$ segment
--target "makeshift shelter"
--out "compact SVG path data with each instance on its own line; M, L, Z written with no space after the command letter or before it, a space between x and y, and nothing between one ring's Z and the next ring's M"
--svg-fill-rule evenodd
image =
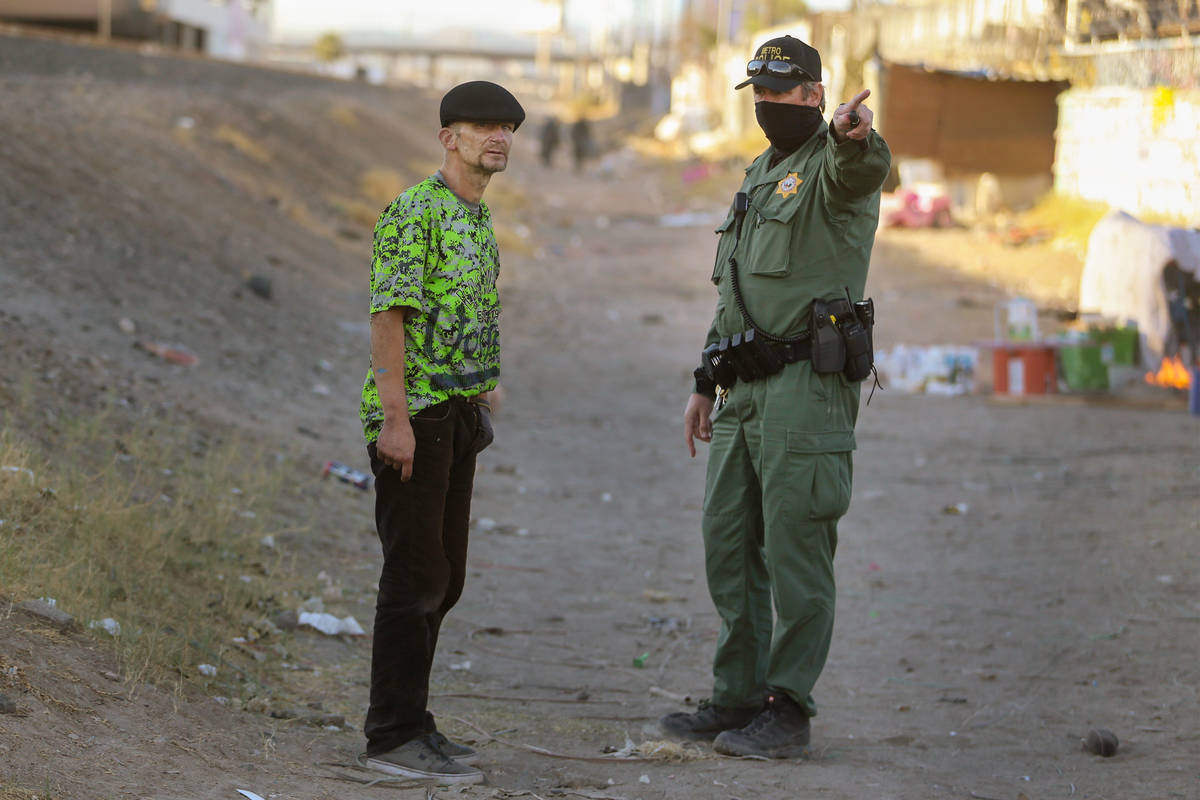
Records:
M1079 309L1081 313L1095 312L1122 322L1131 321L1138 327L1143 363L1153 367L1165 356L1178 356L1187 336L1200 336L1197 313L1200 308L1200 230L1147 224L1124 212L1116 211L1105 216L1091 232L1081 281Z

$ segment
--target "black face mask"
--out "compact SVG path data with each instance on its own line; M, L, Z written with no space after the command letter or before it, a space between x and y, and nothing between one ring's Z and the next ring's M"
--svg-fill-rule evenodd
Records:
M818 107L763 101L757 101L755 105L755 113L758 123L772 145L781 152L790 153L806 142L816 131L824 117Z

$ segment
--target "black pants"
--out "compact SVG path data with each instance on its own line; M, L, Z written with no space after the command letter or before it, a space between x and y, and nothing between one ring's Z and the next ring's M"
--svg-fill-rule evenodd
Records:
M373 442L367 447L376 481L376 523L384 557L375 614L369 707L364 728L368 755L379 755L435 728L427 709L429 677L441 622L460 597L464 585L471 497L483 410L470 402L456 398L420 411L411 419L416 445L411 481L403 484L400 471L382 464Z

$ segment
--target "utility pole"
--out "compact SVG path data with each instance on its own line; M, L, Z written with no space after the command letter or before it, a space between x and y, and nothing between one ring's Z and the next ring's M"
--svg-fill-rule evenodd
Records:
M716 35L718 46L723 46L727 44L730 36L730 25L732 9L732 0L719 0L718 7L718 17L716 31Z
M112 7L112 0L98 0L99 4L98 17L98 34L100 39L107 42L111 39Z

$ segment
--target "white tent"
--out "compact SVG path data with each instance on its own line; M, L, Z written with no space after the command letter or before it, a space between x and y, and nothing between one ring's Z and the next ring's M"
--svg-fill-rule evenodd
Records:
M1109 213L1094 228L1089 238L1087 255L1081 281L1079 309L1081 313L1098 313L1122 323L1133 322L1138 328L1144 364L1152 367L1157 365L1170 338L1172 325L1168 303L1169 293L1175 290L1174 280L1169 286L1166 278L1175 273L1172 265L1195 280L1200 279L1200 231L1144 223L1123 211Z

